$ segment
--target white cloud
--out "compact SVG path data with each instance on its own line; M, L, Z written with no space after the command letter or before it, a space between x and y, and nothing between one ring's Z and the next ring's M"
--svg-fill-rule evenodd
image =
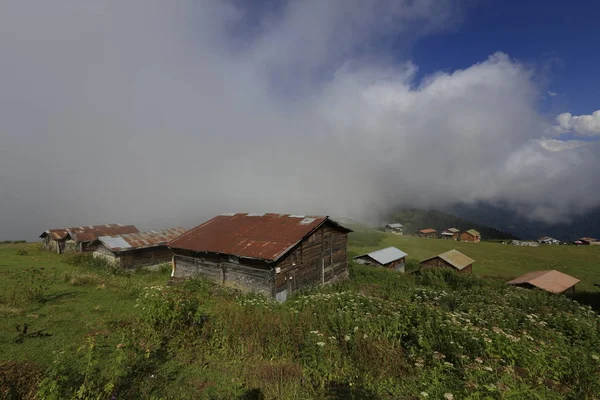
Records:
M598 110L589 115L574 116L570 113L563 113L557 116L555 128L558 132L563 133L567 132L582 136L600 136L600 110Z
M558 93L552 91L548 91L547 94L552 97L558 96Z
M91 2L59 0L48 3L10 2L0 15L0 88L0 119L3 125L0 135L0 238L28 237L48 227L113 222L137 223L142 229L181 224L189 227L221 211L274 211L370 217L397 203L435 207L457 201L505 201L534 218L561 219L600 203L600 185L592 172L599 169L599 146L545 140L548 124L535 109L541 95L532 71L500 52L464 70L434 74L421 81L416 79L417 67L405 56L400 64L379 51L383 39L400 36L408 43L421 35L445 29L461 17L455 2L379 0L366 10L360 1L293 1L280 12L261 19L251 33L243 37L231 33L249 12L219 1L166 3L161 1Z

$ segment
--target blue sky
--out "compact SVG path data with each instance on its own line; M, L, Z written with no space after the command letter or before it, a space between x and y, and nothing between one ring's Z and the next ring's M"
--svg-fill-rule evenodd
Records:
M440 70L451 71L468 67L484 59L490 54L500 50L513 58L538 70L548 90L558 95L553 97L549 96L541 104L542 110L551 113L561 112L566 109L575 115L588 114L600 108L600 26L598 20L600 13L600 1L590 0L563 1L557 0L484 0L467 11L464 20L451 30L422 38L413 48L413 59L424 74Z

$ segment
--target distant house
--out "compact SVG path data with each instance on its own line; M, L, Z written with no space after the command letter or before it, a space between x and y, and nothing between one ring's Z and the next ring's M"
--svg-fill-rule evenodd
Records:
M94 257L100 257L105 259L113 264L124 268L128 268L154 265L171 261L173 255L173 251L167 247L167 243L183 234L186 230L183 228L171 228L163 230L143 232L119 235L105 236L99 237L94 244L96 248L93 254Z
M578 239L581 245L600 245L600 241L596 240L598 239L588 237L585 237Z
M436 237L437 231L433 229L429 228L425 229L423 229L418 231L416 234L416 236L423 237L427 237L429 238Z
M460 234L460 240L464 242L480 243L481 239L481 234L477 231L473 229L471 229L467 231Z
M354 257L354 259L357 263L367 265L378 266L399 271L404 272L406 259L407 254L395 247L390 247L382 249L358 256Z
M43 239L43 245L46 250L56 252L59 254L69 251L79 252L82 251L93 251L94 247L89 244L101 236L135 233L140 231L133 225L108 224L106 225L84 226L69 228L45 230L39 237Z
M460 231L456 228L447 228L449 229L445 229L441 234L441 235L443 239L454 240L458 240Z
M403 235L403 225L399 223L392 223L385 225L385 232L388 232L396 234Z
M509 243L516 246L536 247L539 247L539 243L536 241L525 241L517 240L513 240Z
M556 245L560 245L561 243L560 241L551 237L545 236L538 238L538 243L543 244Z
M251 214L239 213L220 215L188 231L168 244L174 252L172 277L179 278L202 276L221 284L238 288L242 290L259 292L283 301L292 293L308 285L329 283L348 277L347 247L348 233L353 231L324 216L313 216L278 214Z
M472 273L472 264L476 261L472 259L456 250L451 250L446 252L425 260L420 263L422 268L445 268L454 270L463 273Z
M575 291L575 286L580 280L568 275L555 270L551 270L549 271L538 271L530 272L508 282L506 283L512 285L527 288L538 288L553 293L569 293Z

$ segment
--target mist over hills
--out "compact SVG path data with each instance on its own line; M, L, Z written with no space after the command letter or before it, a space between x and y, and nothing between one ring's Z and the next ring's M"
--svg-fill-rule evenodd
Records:
M508 207L501 206L483 202L480 202L473 205L457 204L452 206L445 210L459 217L482 224L491 226L502 231L509 232L523 239L535 239L541 236L550 236L565 241L575 240L580 237L587 236L596 238L600 237L600 206L583 215L574 218L567 222L552 224L548 224L543 222L530 220L516 212Z

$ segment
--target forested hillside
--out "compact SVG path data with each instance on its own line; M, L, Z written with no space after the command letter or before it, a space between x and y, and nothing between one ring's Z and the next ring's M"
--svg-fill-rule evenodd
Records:
M517 239L511 233L504 232L489 226L469 221L447 213L435 210L407 209L399 209L391 213L388 222L399 222L403 224L405 234L411 234L423 228L432 228L440 232L445 229L453 227L463 231L470 229L475 229L481 233L483 240L504 239Z

